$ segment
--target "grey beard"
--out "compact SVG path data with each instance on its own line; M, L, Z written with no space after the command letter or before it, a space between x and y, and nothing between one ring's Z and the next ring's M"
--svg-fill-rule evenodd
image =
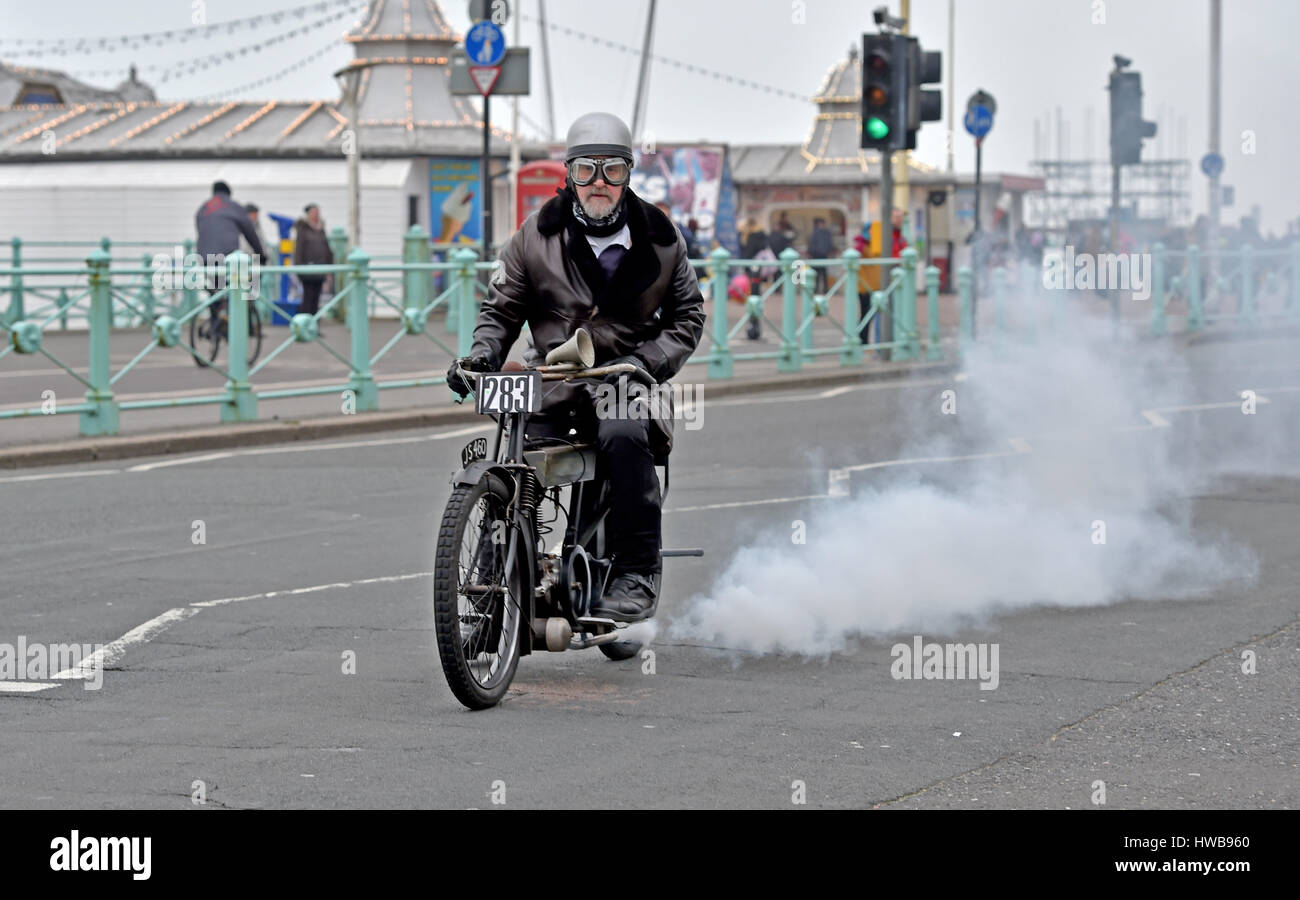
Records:
M578 201L582 213L584 218L593 224L598 225L604 225L612 223L617 216L618 208L618 204L610 204L608 213L601 215L596 215L590 207L585 203Z

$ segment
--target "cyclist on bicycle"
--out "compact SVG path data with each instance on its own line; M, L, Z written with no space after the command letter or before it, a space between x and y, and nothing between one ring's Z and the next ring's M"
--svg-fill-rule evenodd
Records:
M267 261L268 257L257 230L245 208L231 199L231 188L223 181L215 181L212 187L212 196L196 212L197 252L207 266L222 266L226 257L239 249L239 240L242 235L252 249L256 261ZM224 276L216 274L208 274L207 289L210 295L224 289ZM218 301L212 305L210 315L215 319L224 301Z
M698 345L705 321L702 295L681 234L669 218L633 193L628 185L634 159L629 128L612 113L589 113L577 119L568 132L565 157L568 172L564 189L523 223L504 248L477 323L470 355L451 365L447 385L463 396L474 388L457 370L498 371L526 320L535 345L526 358L538 361L582 327L591 334L597 366L627 363L637 366L639 377L619 386L623 396L646 398L649 383L663 383L677 373ZM599 464L610 487L609 549L613 557L611 577L604 597L593 607L593 614L623 621L643 620L656 610L661 570L661 496L653 465L671 446L672 412L658 404L659 417L648 419L644 405L633 401L610 417L607 404L595 405L597 387L590 382L547 382L540 413L529 418L528 437L568 435L570 426L595 439Z

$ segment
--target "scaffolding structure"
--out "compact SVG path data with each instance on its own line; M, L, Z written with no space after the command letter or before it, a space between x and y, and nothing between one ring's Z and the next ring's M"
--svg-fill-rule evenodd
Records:
M1031 163L1034 173L1045 180L1045 189L1029 193L1026 198L1026 224L1059 237L1065 236L1073 224L1108 221L1111 203L1112 168L1109 160L1040 160ZM1188 182L1191 175L1191 162L1185 158L1148 161L1121 167L1121 221L1143 223L1159 229L1188 226L1192 219L1191 197Z

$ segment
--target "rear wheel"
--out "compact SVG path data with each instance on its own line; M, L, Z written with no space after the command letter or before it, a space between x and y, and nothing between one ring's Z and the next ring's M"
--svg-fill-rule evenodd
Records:
M217 359L222 334L216 318L209 311L200 311L190 319L190 343L195 352L194 361L200 367L207 367Z
M500 479L490 476L472 485L457 485L448 501L438 536L435 563L434 600L435 631L442 667L452 693L469 709L483 709L496 705L507 692L519 661L522 634L530 626L523 621L527 586L528 544L524 536L511 540L511 524L507 518L507 502L512 494Z

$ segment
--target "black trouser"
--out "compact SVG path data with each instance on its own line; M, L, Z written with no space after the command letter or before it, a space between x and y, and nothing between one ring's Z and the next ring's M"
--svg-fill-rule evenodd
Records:
M599 417L590 401L576 405L547 408L529 417L526 431L530 439L561 437L571 441L590 440L597 448L598 479L608 482L610 493L610 512L606 519L606 549L612 556L614 573L629 571L646 573L661 572L661 495L650 444L651 418ZM645 396L645 386L633 381L627 391L629 397ZM568 435L568 428L577 428L578 436Z
M303 289L303 296L299 312L314 315L318 312L319 302L324 280L324 276L299 276Z

